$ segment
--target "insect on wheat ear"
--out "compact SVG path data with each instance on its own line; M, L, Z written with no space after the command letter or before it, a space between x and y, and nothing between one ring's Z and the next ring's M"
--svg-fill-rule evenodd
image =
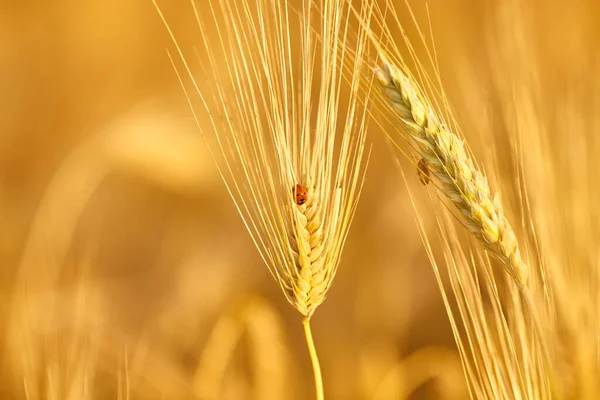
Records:
M431 173L430 171L429 166L425 158L421 158L417 166L418 177L419 177L420 182L424 185L428 185L430 181L431 177Z
M303 186L297 183L294 189L295 195L295 201L297 205L302 205L307 201L308 195L308 190Z

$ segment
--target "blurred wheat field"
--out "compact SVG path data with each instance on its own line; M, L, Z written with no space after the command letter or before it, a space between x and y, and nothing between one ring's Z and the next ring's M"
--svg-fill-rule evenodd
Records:
M0 288L0 399L313 399L311 370L298 313L288 306L257 253L199 133L166 50L173 45L150 0L5 2L0 13ZM598 311L598 292L577 289L598 278L600 251L599 179L595 160L600 153L600 75L598 53L600 7L595 1L517 0L504 1L436 0L410 2L420 25L432 27L443 83L462 131L523 237L533 224L540 253L527 256L566 266L563 296L578 296L570 313L583 324L598 324L588 316ZM364 187L334 285L314 318L314 330L328 399L466 399L469 395L453 334L412 206L437 200L430 187L421 185L411 159L397 158L383 133L373 124L367 139L373 150ZM160 3L182 46L198 46L199 32L188 0ZM434 252L442 251L433 214L419 214ZM423 52L410 14L398 14L419 55ZM598 326L590 326L573 348L590 343L590 349L599 349ZM528 190L532 207L525 213L515 192L522 182ZM570 398L591 398L595 377L589 376L589 386ZM507 139L512 132L521 132L520 149ZM575 266L588 266L588 277L577 273ZM206 3L198 1L200 12L209 12Z

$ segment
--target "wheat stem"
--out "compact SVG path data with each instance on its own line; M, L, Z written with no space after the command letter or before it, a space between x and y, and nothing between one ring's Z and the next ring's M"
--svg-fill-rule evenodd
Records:
M308 348L312 364L314 376L315 383L316 395L317 400L324 400L324 393L321 370L319 361L313 339L310 324L310 319L306 317L303 321L304 330Z

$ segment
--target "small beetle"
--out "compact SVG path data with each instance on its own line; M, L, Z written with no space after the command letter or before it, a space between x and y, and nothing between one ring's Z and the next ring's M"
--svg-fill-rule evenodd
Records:
M417 166L417 170L420 182L424 185L428 185L430 181L431 174L427 161L423 158L422 157Z
M307 195L307 189L303 186L299 184L296 184L295 189L295 201L297 205L303 205L306 201L308 196Z

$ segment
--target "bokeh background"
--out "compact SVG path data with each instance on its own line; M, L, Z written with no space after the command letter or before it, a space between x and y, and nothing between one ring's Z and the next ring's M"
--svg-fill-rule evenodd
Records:
M224 187L196 126L166 51L173 46L150 0L110 0L91 2L72 0L0 1L0 399L309 399L314 397L312 375L299 315L286 301L260 259ZM464 399L468 394L443 303L418 232L408 187L417 202L432 198L420 184L410 160L397 159L382 133L374 129L368 140L374 146L364 191L333 287L312 320L328 399ZM520 74L529 74L519 55L534 48L540 82L549 95L593 93L595 81L588 68L596 63L599 8L595 1L525 1L430 0L428 4L442 74L452 105L476 156L488 156L490 139L508 130L503 111L502 90L510 91ZM199 32L188 0L167 0L160 4L183 44L199 43ZM415 12L421 24L428 25L424 1L413 1ZM401 14L409 33L414 31L409 15ZM435 231L435 224L425 216L425 228ZM511 43L514 54L497 43Z

